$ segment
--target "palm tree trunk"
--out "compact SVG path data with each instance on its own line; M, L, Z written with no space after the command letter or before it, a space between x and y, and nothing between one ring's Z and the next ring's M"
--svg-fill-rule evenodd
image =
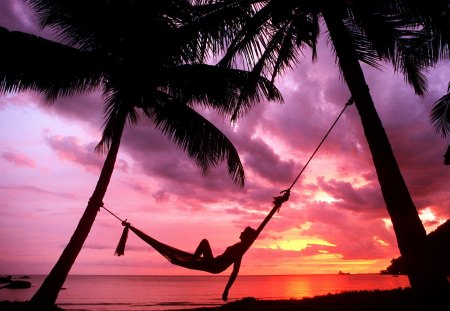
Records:
M333 9L323 9L323 16L336 52L340 67L354 100L357 109L361 119L364 131L371 153L384 200L393 225L401 255L406 260L408 267L408 276L411 287L423 291L442 289L448 285L447 277L440 267L433 262L432 250L430 249L425 230L401 173L387 136L376 110L357 57L353 49L344 25L342 21Z
M61 289L68 275L70 270L76 259L92 227L98 211L103 204L103 200L113 172L120 144L121 138L126 121L126 114L122 113L119 117L111 143L99 178L95 189L79 222L69 242L65 248L57 262L38 290L30 301L33 305L44 306L42 307L55 305L56 300Z

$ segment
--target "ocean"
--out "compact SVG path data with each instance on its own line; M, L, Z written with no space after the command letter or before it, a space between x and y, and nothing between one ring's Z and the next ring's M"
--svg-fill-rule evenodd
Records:
M140 311L185 309L210 306L219 306L225 303L221 299L221 295L228 279L227 275L219 276L113 276L69 275L57 300L57 305L66 310L111 311ZM404 288L410 286L406 276L396 276L371 274L337 275L314 275L238 276L229 294L229 301L237 300L248 297L253 297L257 299L297 299L347 291ZM28 289L0 289L0 300L19 301L29 300L43 281L46 276L30 276L29 280L33 285Z

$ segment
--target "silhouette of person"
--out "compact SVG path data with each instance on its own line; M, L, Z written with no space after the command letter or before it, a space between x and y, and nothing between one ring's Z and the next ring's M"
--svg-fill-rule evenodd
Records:
M207 261L211 271L221 272L233 263L233 270L222 295L222 300L227 301L229 290L233 284L238 274L240 268L242 257L252 244L257 237L256 230L250 227L246 227L241 233L239 237L241 241L226 248L226 250L220 255L214 257L208 240L207 239L203 239L198 246L194 254L193 261L198 260Z

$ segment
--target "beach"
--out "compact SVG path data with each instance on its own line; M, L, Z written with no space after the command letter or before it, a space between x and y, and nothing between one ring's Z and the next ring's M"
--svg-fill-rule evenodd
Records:
M396 290L374 291L355 291L336 294L331 294L309 298L305 298L298 300L258 300L250 298L230 303L218 308L203 308L195 310L211 311L215 310L230 311L271 311L275 310L286 311L296 310L309 311L343 310L348 311L379 311L418 310L416 311L447 310L450 306L450 297L449 292L445 295L433 295L426 297L422 297L410 289L394 289Z
M180 311L251 311L289 311L293 310L312 311L325 311L330 310L337 311L341 310L350 311L388 311L409 310L418 311L447 310L450 306L450 295L446 294L423 297L410 289L393 289L395 290L355 291L324 295L309 298L282 300L260 300L250 297L228 303L218 307L205 307L190 309L176 309ZM0 310L5 311L64 311L65 309L58 307L46 309L33 306L23 302L12 302L2 301L0 304ZM77 309L80 311L88 309ZM167 310L163 308L160 310Z

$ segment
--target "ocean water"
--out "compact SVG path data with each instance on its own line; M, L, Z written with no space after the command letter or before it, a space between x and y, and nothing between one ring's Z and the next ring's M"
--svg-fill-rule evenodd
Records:
M57 305L66 310L113 311L130 311L171 310L223 305L221 295L228 279L227 275L219 276L103 276L70 275L67 279L57 301ZM346 291L402 288L409 287L408 279L404 276L393 277L388 275L366 274L357 274L353 275L294 275L272 276L238 276L229 294L229 302L247 297L254 297L258 299L297 299ZM29 276L33 286L28 289L0 289L0 300L19 301L29 300L43 281L46 276Z

